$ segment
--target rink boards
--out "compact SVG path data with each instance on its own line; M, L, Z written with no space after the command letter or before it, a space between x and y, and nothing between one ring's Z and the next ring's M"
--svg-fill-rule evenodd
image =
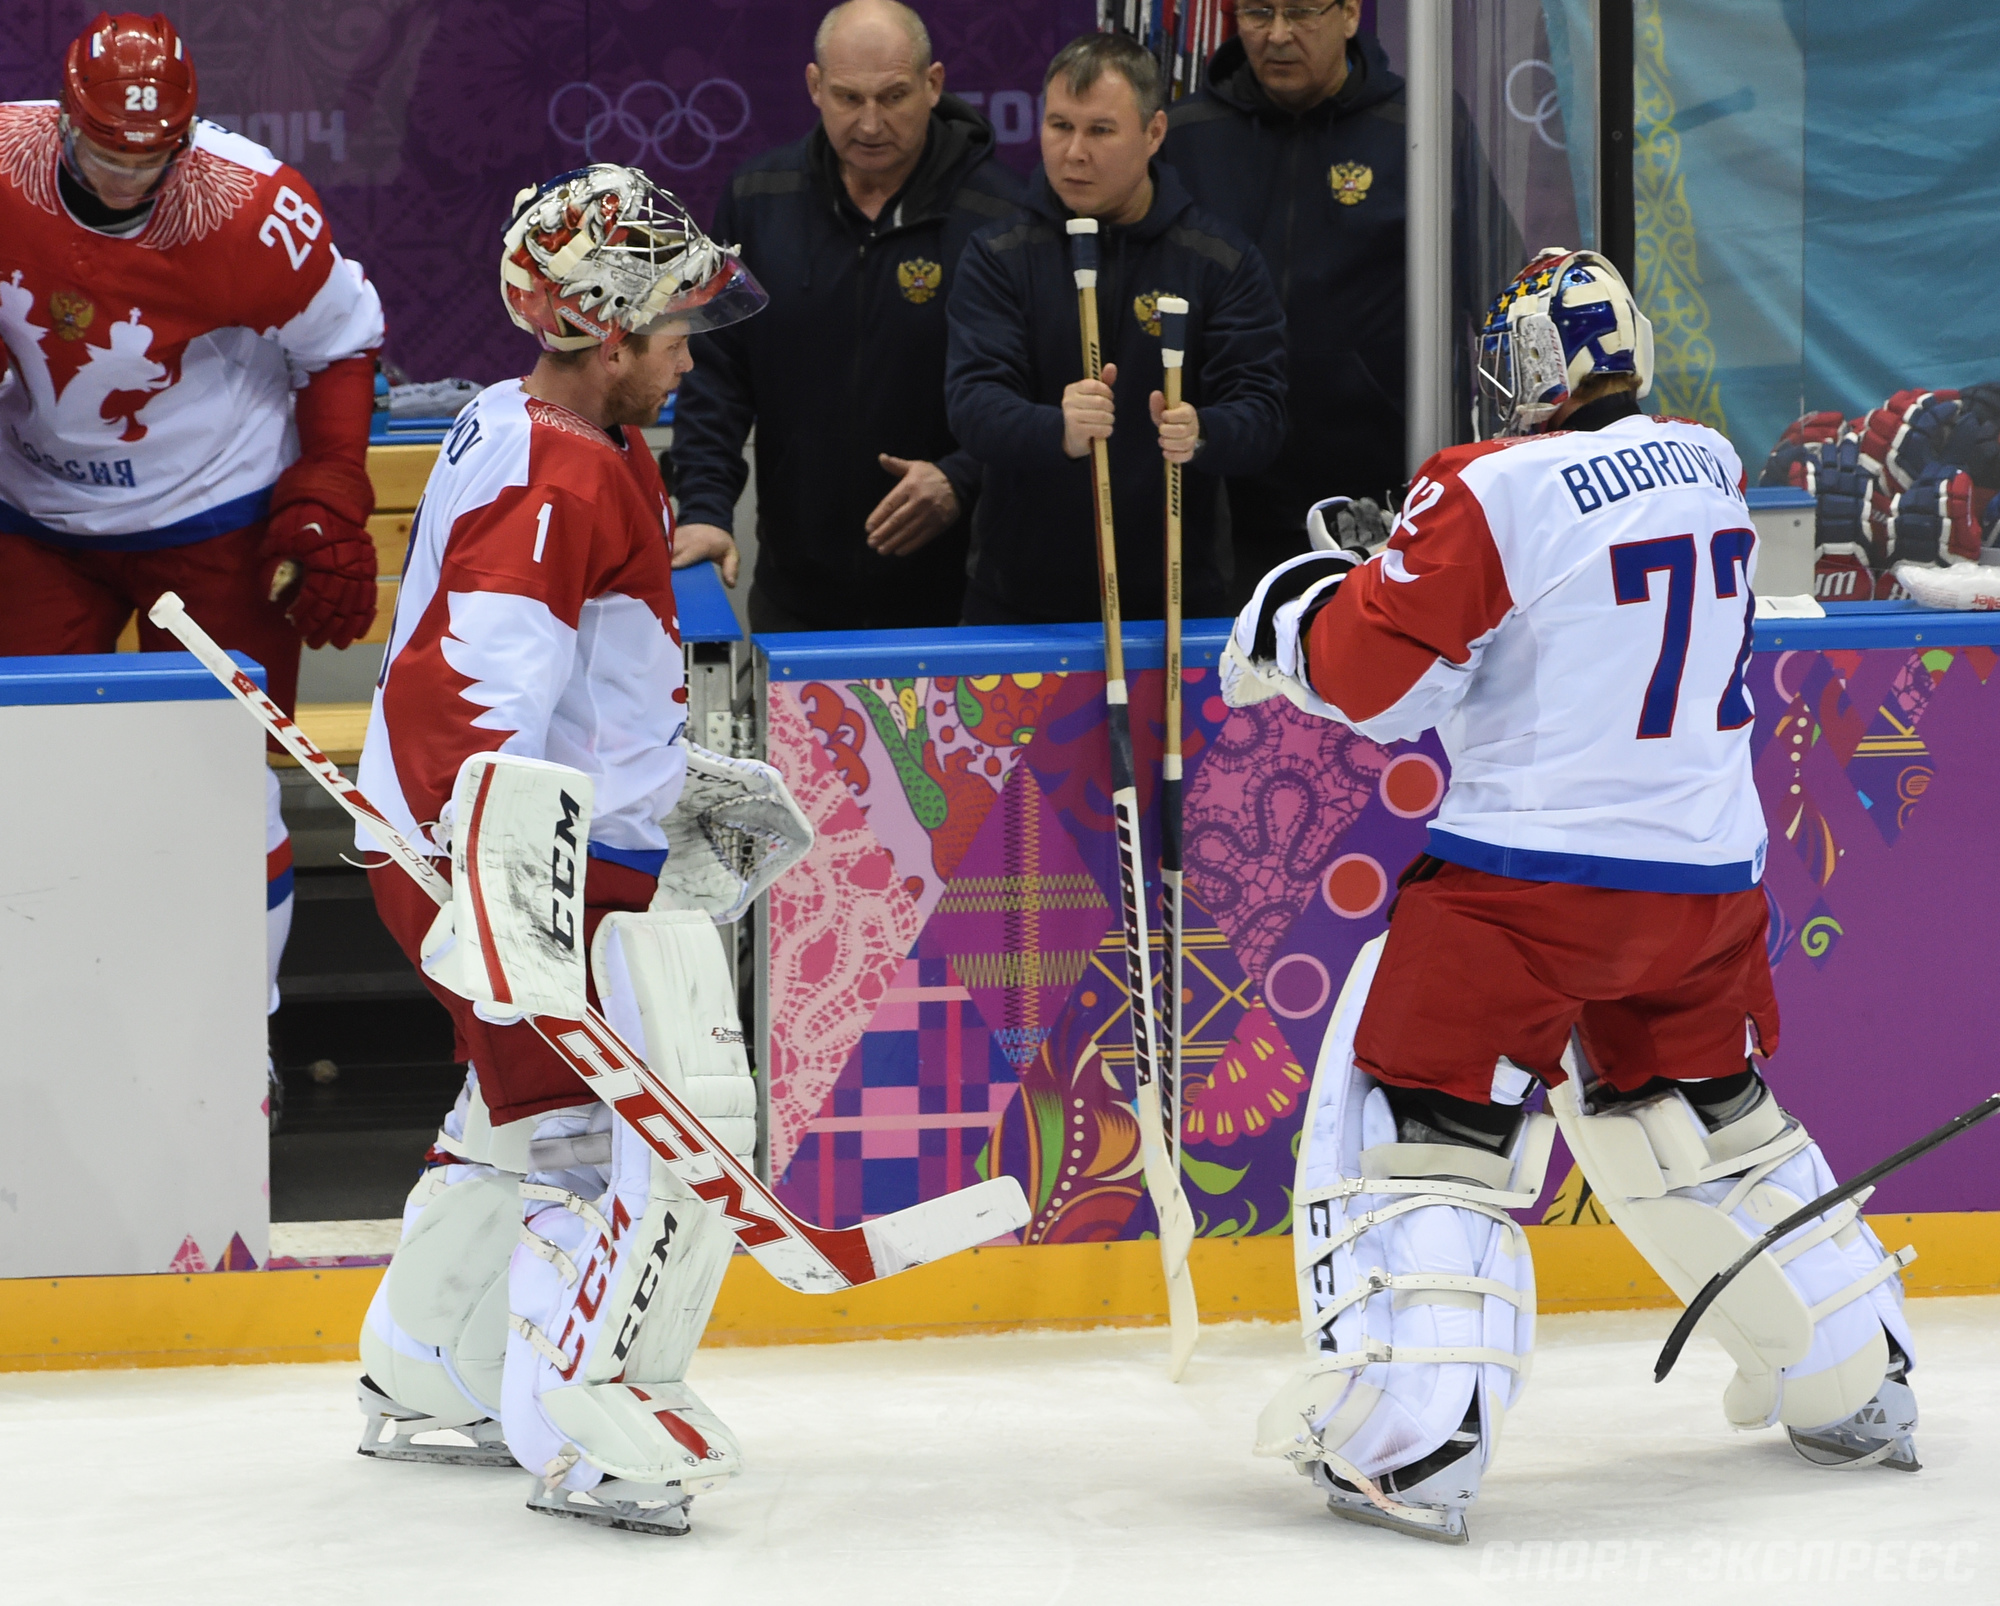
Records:
M1032 1246L1140 1239L1154 1231L1129 1104L1131 1041L1117 918L1098 630L1082 626L1020 631L764 637L766 749L817 824L819 844L770 896L764 1009L772 1171L788 1204L810 1219L843 1226L1004 1170L1019 1178L1036 1212L1022 1239ZM1765 884L1783 1037L1769 1079L1820 1140L1837 1173L1851 1174L1999 1087L2000 996L1983 966L1999 917L2000 619L1864 603L1822 620L1758 621L1747 681L1756 705L1753 769L1772 833ZM1385 748L1279 700L1233 712L1220 703L1214 669L1222 625L1190 624L1185 652L1187 933L1182 1137L1184 1181L1204 1238L1285 1235L1299 1110L1341 979L1360 946L1383 930L1395 877L1422 849L1447 776L1435 737ZM1994 1139L1975 1136L1887 1181L1871 1207L1899 1213L2000 1210ZM1127 630L1147 843L1157 845L1162 651L1156 624ZM1569 1220L1581 1190L1560 1146L1534 1220Z
M41 1279L0 1282L0 1371L350 1360L356 1358L359 1324L382 1273L381 1266L330 1266L237 1274ZM984 1247L839 1296L807 1296L783 1289L741 1252L730 1262L704 1345L789 1344L1039 1329L1157 1326L1165 1322L1165 1296L1156 1246L1145 1240L1094 1244ZM1670 1294L1613 1227L1529 1227L1542 1312L1661 1308L1674 1304ZM1293 1321L1297 1313L1289 1237L1198 1239L1189 1258L1204 1321ZM1920 1296L2000 1292L2000 1216L1988 1213L1938 1213L1870 1218L1888 1244L1914 1243L1921 1257L1904 1275L1908 1292Z
M1130 1065L1102 775L1102 678L1095 631L771 639L762 696L769 748L822 833L810 860L777 888L761 918L760 1018L774 1178L806 1218L841 1226L1004 1170L1020 1178L1037 1212L1019 1244L997 1246L830 1300L785 1294L740 1256L718 1301L711 1342L778 1342L997 1328L1157 1322L1165 1309L1124 1086ZM1786 1027L1771 1080L1822 1139L1837 1169L1851 1172L1987 1092L2000 1007L1978 961L2000 889L1989 799L2000 794L2000 620L1862 607L1825 622L1760 626L1750 680L1758 705L1756 777L1771 820L1772 951ZM1325 1013L1353 951L1379 930L1392 877L1418 849L1445 776L1441 753L1428 742L1384 749L1279 706L1230 713L1214 695L1215 626L1188 639L1189 879L1184 1171L1201 1230L1193 1266L1206 1317L1286 1319L1293 1311L1288 1210L1292 1133ZM0 1368L157 1364L347 1356L379 1266L333 1265L235 1275L94 1276L82 1252L47 1275L0 1283ZM1987 1140L1975 1135L1889 1183L1874 1202L1885 1238L1921 1250L1908 1282L1918 1294L2000 1290L2000 1181ZM1559 1151L1532 1230L1545 1310L1667 1304L1668 1295L1613 1229L1578 1221L1570 1161ZM1135 627L1132 656L1150 841L1156 842L1160 638ZM239 1228L185 1233L239 1266L263 1261L261 1197ZM161 1231L187 1207L158 1190L148 1197Z

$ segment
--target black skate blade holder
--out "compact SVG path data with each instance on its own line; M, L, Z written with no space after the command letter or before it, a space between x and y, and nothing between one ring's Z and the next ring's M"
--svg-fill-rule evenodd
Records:
M1656 1383L1666 1380L1697 1324L1732 1280L1761 1255L1792 1232L2000 1110L2000 1094L1995 1094L1864 1172L1800 1208L1769 1229L1734 1262L1710 1278L1678 1319L1656 1361L1654 1377Z

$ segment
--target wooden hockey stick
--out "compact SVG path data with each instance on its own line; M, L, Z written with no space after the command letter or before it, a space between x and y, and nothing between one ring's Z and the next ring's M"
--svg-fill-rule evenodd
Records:
M1158 1218L1170 1318L1170 1377L1178 1380L1197 1341L1199 1317L1186 1259L1194 1234L1192 1215L1166 1138L1156 1055L1156 1012L1152 980L1137 787L1124 656L1107 442L1096 438L1090 443L1105 648L1107 713L1128 995L1135 1063L1135 1102L1147 1188ZM1096 293L1098 222L1087 217L1068 220L1086 377L1100 379L1102 366Z
M1181 1109L1185 1083L1182 1047L1184 954L1182 622L1183 618L1182 465L1166 462L1165 561L1165 717L1161 804L1162 958L1163 966L1160 1069L1163 1117L1172 1137L1172 1160L1178 1177L1182 1151ZM1165 404L1169 409L1181 405L1188 303L1179 297L1160 296L1155 304L1161 328Z
M763 1267L786 1286L802 1293L834 1293L942 1258L1025 1226L1032 1216L1018 1181L1006 1175L844 1230L815 1227L794 1216L621 1039L596 1010L587 1008L581 1020L530 1014L524 1021L596 1096L612 1106L696 1194L721 1206L722 1219ZM450 883L187 614L179 596L168 591L149 610L153 624L173 634L206 667L439 905L451 901Z
M1818 1197L1770 1228L1729 1266L1712 1276L1682 1313L1656 1359L1655 1382L1663 1381L1671 1372L1696 1325L1731 1281L1758 1257L1794 1231L1923 1155L2000 1110L2000 1094L1996 1094L1842 1185Z

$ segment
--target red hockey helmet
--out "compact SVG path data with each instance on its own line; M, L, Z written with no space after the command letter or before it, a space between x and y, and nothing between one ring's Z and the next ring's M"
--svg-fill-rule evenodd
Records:
M197 83L193 65L175 28L163 15L101 14L71 43L65 61L61 104L73 130L107 150L141 152L175 148L187 135L197 104Z

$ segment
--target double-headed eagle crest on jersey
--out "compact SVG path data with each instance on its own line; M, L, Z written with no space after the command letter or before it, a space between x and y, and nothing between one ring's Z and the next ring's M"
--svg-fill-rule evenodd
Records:
M50 296L49 305L52 327L60 339L71 341L83 338L93 322L96 308L84 295L68 291L57 291Z
M942 287L943 271L940 264L922 257L905 260L897 266L896 274L901 293L906 300L920 306L933 298Z
M1367 198L1374 180L1372 168L1362 163L1346 162L1332 166L1329 173L1329 180L1334 198L1342 206L1354 206Z
M1133 307L1136 319L1148 335L1157 338L1161 336L1162 330L1157 307L1158 299L1170 293L1163 290L1155 290L1142 293L1134 298Z

